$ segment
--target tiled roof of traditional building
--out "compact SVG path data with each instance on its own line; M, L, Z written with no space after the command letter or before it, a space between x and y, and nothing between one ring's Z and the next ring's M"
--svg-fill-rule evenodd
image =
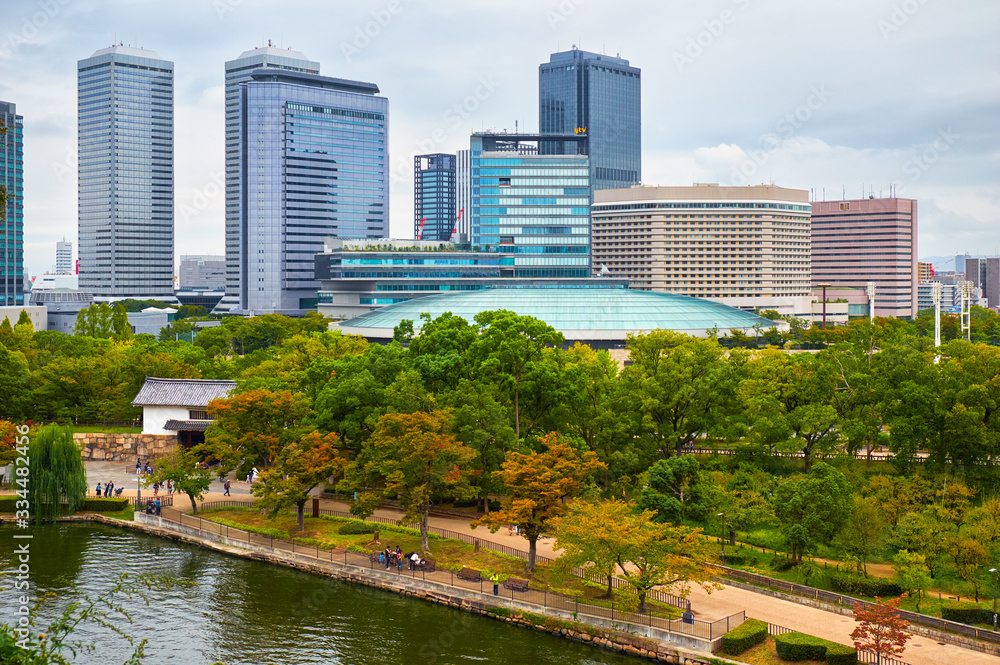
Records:
M221 398L226 398L235 387L235 382L228 380L178 379L148 377L136 397L132 402L132 406L167 406L190 407L206 407L211 400Z

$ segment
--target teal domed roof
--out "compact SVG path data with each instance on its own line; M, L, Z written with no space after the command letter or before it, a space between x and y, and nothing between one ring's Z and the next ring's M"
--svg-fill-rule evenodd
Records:
M421 313L428 313L432 320L448 311L471 322L480 311L508 310L540 319L563 333L568 340L624 340L626 333L668 329L703 337L708 329L717 328L720 334L736 328L750 333L754 326L771 327L776 323L749 312L708 300L669 293L661 293L619 288L495 288L454 294L426 296L382 307L338 324L343 332L375 338L392 338L392 329L404 320L411 320L419 329Z

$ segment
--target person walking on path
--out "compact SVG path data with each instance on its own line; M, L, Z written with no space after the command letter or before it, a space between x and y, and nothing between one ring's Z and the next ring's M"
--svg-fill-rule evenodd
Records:
M227 479L224 484L224 490L225 488L224 496L230 496L230 481Z
M137 455L136 468L136 475L141 475L142 471L142 467L140 458Z
M172 482L169 479L167 482L167 493L168 495L172 494L173 490Z
M96 486L96 495L99 499L102 495L102 486L100 482L98 482Z
M489 578L493 585L493 592L494 596L498 596L499 582L499 576L495 571Z

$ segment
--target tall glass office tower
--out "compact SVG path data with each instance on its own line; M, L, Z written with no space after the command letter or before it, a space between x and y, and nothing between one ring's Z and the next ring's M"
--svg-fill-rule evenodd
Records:
M24 305L23 268L23 149L22 116L16 115L16 104L0 101L0 122L7 131L0 139L0 185L6 190L7 204L0 222L0 306Z
M100 297L144 297L173 295L174 242L173 155L173 63L160 58L154 51L120 45L95 51L92 57L78 61L78 154L79 288Z
M278 313L297 315L316 309L319 284L315 279L315 255L323 251L325 238L386 238L389 231L388 179L388 99L378 96L377 85L303 73L261 69L252 73L248 82L240 85L240 309L246 313Z
M558 143L567 149L567 155L539 155L539 145L545 137L538 135L480 133L471 135L472 244L487 250L513 255L501 259L502 270L512 277L590 277L590 198L589 162L586 152L586 136L565 136Z
M552 54L549 62L539 65L539 133L544 134L564 134L585 133L589 138L589 153L591 164L591 182L594 190L626 188L641 182L641 69L630 66L627 59L574 50ZM559 154L565 152L556 141L547 142L541 145L543 154Z
M417 155L414 159L414 228L415 236L422 240L449 241L455 229L456 183L456 155L436 153L425 155Z
M239 270L240 226L239 199L240 167L239 163L240 143L240 85L250 80L251 73L259 69L275 69L319 75L320 63L310 60L301 52L272 46L269 41L268 46L247 50L236 59L225 63L225 238L226 260L226 294L232 296L239 295Z

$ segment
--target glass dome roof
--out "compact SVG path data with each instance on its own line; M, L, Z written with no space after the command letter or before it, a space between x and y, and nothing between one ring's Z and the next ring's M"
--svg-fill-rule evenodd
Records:
M587 338L585 331L602 332L600 338L624 338L626 333L659 329L669 329L696 335L714 327L723 332L732 329L750 330L756 325L772 328L774 322L736 308L708 300L668 293L659 293L627 289L559 288L531 288L515 289L498 288L448 295L434 295L385 306L341 323L339 327L346 332L375 336L376 329L389 332L403 320L412 320L416 329L421 325L420 315L427 312L433 320L447 311L470 322L479 312L503 309L538 318L564 333L578 331L584 334L566 335L571 339Z

